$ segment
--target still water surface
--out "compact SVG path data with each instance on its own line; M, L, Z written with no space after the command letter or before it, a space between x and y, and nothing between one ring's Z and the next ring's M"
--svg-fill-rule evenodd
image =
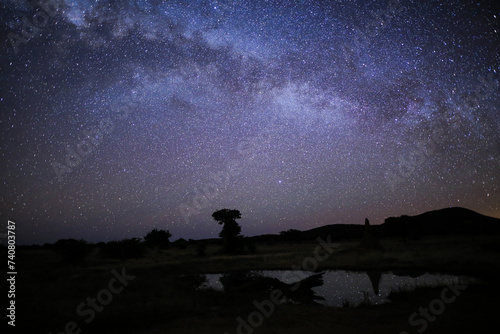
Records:
M205 274L206 281L201 285L199 289L213 289L219 291L228 291L236 286L240 287L248 281L262 289L272 290L277 288L284 291L290 291L291 298L287 301L294 303L313 302L332 307L355 307L365 303L375 305L389 302L388 296L391 292L410 291L418 287L436 287L450 285L463 284L467 285L477 281L470 277L424 272L392 271L383 272L379 271L363 272L333 270L317 273L302 271L295 271L265 270L263 271L253 271L235 274Z

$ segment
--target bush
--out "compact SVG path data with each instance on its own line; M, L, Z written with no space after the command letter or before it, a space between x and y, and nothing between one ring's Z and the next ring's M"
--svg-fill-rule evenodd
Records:
M137 238L130 239L125 239L121 241L112 241L105 244L101 249L101 253L104 257L111 258L119 258L123 259L144 257L145 252L145 247L143 243Z
M170 232L167 230L168 231L162 230L154 229L148 233L144 238L144 241L147 246L150 247L166 248L169 246L170 242L169 238L172 236Z

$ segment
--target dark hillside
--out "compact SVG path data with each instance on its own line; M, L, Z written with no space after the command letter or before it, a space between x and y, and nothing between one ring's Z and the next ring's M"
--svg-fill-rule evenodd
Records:
M414 216L409 216L391 217L387 218L383 224L378 227L379 235L388 236L402 236L417 237L427 235L467 235L490 234L495 234L500 232L500 219L495 218L482 215L474 211L468 209L457 207L443 209L428 212Z
M428 212L414 216L388 217L382 225L374 225L371 227L373 234L383 237L419 237L429 235L437 236L456 235L474 235L495 234L500 233L500 219L489 217L468 209L457 207L453 207ZM333 224L307 230L302 232L302 238L305 240L313 240L319 237L325 238L330 235L332 240L336 241L352 239L361 239L364 232L364 226L355 224Z

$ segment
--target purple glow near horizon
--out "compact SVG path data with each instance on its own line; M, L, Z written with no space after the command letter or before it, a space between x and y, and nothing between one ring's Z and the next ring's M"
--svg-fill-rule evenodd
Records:
M412 215L453 205L500 218L500 145L499 80L499 14L493 2L453 1L300 1L161 1L157 0L103 1L69 0L39 2L31 7L24 1L2 0L1 89L0 93L2 173L1 214L17 223L19 244L43 243L68 238L104 241L143 236L153 228L169 229L174 238L216 238L221 228L210 216L217 208L240 209L243 235L274 233L293 228L302 230L333 223L362 224L367 216L372 224L381 224L386 216Z

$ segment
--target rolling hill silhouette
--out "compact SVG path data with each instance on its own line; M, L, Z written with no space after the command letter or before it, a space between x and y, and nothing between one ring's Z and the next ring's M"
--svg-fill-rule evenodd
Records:
M495 218L483 215L469 209L458 207L453 207L431 211L415 216L409 216L405 215L398 217L390 217L386 219L382 225L371 225L373 233L379 236L394 237L419 237L429 235L437 235L441 236L450 235L466 235L489 234L500 233L500 219ZM334 224L332 225L327 225L301 232L304 239L314 239L318 237L324 237L331 235L332 240L355 239L361 239L365 229L364 225Z
M335 240L335 241L347 239L360 239L363 235L365 229L364 225L346 224L333 224L319 227L308 230L302 232L303 238L308 240L315 239L318 237L322 237L324 238L329 235L331 236L331 240Z
M381 235L390 236L412 236L435 235L455 235L460 234L467 235L500 233L500 219L495 218L483 215L469 209L458 207L452 207L428 212L414 216L409 216L391 217L387 218L383 224L379 226L379 231Z

